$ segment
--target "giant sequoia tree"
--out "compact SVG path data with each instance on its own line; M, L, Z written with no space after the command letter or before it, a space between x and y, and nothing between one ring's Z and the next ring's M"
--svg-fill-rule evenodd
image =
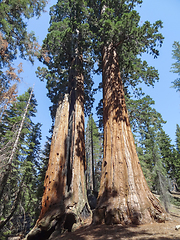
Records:
M153 84L156 78L156 73L154 69L148 67L146 63L137 58L137 54L148 51L156 57L158 54L157 45L162 43L162 35L158 33L158 28L162 26L160 20L152 25L146 21L142 26L138 26L140 18L137 12L133 9L137 3L141 3L143 1L90 1L89 5L91 8L91 26L96 35L94 41L95 49L98 54L102 66L103 86L103 113L104 135L104 157L102 167L102 175L97 207L94 213L93 220L95 224L104 222L108 224L121 223L125 224L134 223L139 224L156 220L160 221L165 212L158 201L150 191L143 174L136 151L133 136L131 130L126 107L122 80L120 76L120 70L123 66L123 77L126 76L132 86L136 86L138 82L144 80L148 85ZM121 65L121 59L123 59L123 65ZM125 79L124 83L128 84Z
M84 78L89 76L90 63L89 52L92 40L94 48L93 52L103 76L103 112L104 134L104 156L101 183L97 207L94 213L93 223L121 223L125 224L150 222L154 220L161 221L165 212L158 201L150 191L143 175L137 155L126 108L123 83L127 88L129 84L135 88L139 83L144 81L147 85L153 85L158 78L157 71L143 62L137 56L144 52L149 51L154 57L158 56L157 46L162 44L163 37L158 31L162 24L160 20L152 25L148 21L139 27L140 16L133 9L140 0L134 1L117 0L113 1L59 1L52 9L49 32L44 42L44 47L49 53L50 60L47 64L47 68L38 69L39 78L47 80L48 95L53 104L51 113L55 120L48 167L45 179L41 213L35 227L27 237L27 239L41 239L52 238L65 227L70 231L74 223L78 223L90 213L85 192L84 175L85 164L84 145L84 116L83 112L84 96ZM122 73L122 80L120 76L120 69ZM84 5L88 2L88 8ZM89 29L89 24L91 28L91 35ZM93 82L89 81L88 86Z
M91 213L87 199L84 173L86 168L85 155L84 122L84 76L88 77L88 63L91 63L88 58L88 49L90 45L88 37L88 26L86 22L87 14L85 1L80 0L78 1L59 1L51 10L51 19L49 31L43 46L49 53L50 60L47 64L47 68L39 69L39 76L45 78L47 81L48 94L53 104L51 108L51 112L52 116L55 121L52 138L50 152L48 168L46 173L44 185L44 192L42 200L42 209L38 220L34 228L27 237L27 239L41 239L52 238L64 229L71 231L73 226L82 222L84 218L88 217Z

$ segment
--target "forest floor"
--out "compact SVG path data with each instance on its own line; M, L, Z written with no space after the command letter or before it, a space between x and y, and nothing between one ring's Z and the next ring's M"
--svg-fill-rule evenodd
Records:
M86 226L81 227L73 232L67 232L60 236L58 236L53 240L108 240L112 239L133 240L180 240L180 229L175 231L175 227L180 224L180 207L171 204L170 209L169 220L164 223L156 223L140 225L136 226L136 225L127 226L117 225L97 225L95 226L90 224L90 221L86 223Z

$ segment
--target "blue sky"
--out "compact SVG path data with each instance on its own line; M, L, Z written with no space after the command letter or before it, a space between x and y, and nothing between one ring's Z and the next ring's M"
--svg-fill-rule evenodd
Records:
M155 102L155 108L162 115L163 119L168 122L164 126L164 131L171 137L173 144L175 140L175 136L176 124L180 124L180 93L177 93L175 89L171 88L172 81L178 77L175 73L170 72L171 66L174 60L172 58L172 45L174 41L180 41L180 33L179 29L180 17L179 11L180 7L180 0L144 0L141 7L137 7L137 11L140 13L141 19L141 24L147 20L152 23L158 20L163 20L163 28L161 31L165 39L162 47L160 50L160 56L156 59L148 55L144 55L143 58L147 61L149 65L154 66L159 72L160 81L155 84L154 88L143 86L143 91L152 97ZM22 82L19 86L19 94L21 94L35 83L34 90L38 103L38 109L37 116L35 121L43 124L42 129L42 145L46 140L46 136L48 136L51 125L51 119L49 110L50 102L46 95L47 91L45 86L45 82L41 82L36 76L35 71L40 64L37 60L34 65L18 59L17 62L23 62L24 70L21 76L23 78ZM40 44L41 44L46 35L49 24L49 7L56 4L57 0L49 0L49 3L47 7L47 12L42 14L42 15L38 20L32 19L28 21L28 31L34 31ZM96 76L94 80L99 81L101 80L101 76ZM100 92L95 98L98 100L101 94ZM94 107L96 107L98 101L95 102Z
M155 101L155 107L158 112L160 112L163 118L167 122L164 126L165 131L171 138L174 143L175 139L176 124L180 124L180 93L177 93L175 89L171 88L172 84L172 81L178 77L177 74L170 72L171 66L174 61L172 58L172 45L174 41L180 41L180 33L179 29L180 17L179 11L180 7L180 0L150 0L144 0L142 7L137 9L140 14L142 22L149 20L150 22L154 22L157 20L162 20L163 24L163 28L161 31L164 37L165 37L163 45L160 51L160 55L157 59L153 59L152 57L148 55L144 56L149 64L155 67L159 72L159 82L156 83L154 88L148 87L143 88L145 93L150 95Z

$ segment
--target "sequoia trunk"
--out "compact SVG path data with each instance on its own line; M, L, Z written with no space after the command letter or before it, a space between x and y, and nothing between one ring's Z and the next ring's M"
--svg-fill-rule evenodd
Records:
M39 239L52 239L64 229L71 231L74 224L77 225L83 221L83 219L87 217L91 214L87 198L84 173L85 169L85 153L84 130L84 108L83 81L82 68L81 70L82 63L80 58L76 57L72 62L72 65L69 76L69 94L65 95L64 99L60 104L57 110L54 129L52 139L50 153L48 168L46 173L44 185L44 193L42 199L42 209L38 220L33 230L28 235L26 239Z
M165 212L158 201L151 192L145 180L137 154L135 145L129 122L125 101L122 81L120 77L119 67L116 53L116 49L111 43L108 47L104 47L103 54L103 111L104 133L104 157L102 167L102 174L97 206L93 216L93 224L99 224L103 222L107 224L128 224L132 223L136 224L140 224L155 221L165 221Z

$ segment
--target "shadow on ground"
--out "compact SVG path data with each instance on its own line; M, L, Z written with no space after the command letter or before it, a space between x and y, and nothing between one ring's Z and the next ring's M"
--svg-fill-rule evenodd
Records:
M133 225L126 227L127 226L115 225L97 225L95 226L91 225L79 228L79 229L74 232L68 232L54 239L55 240L108 240L113 239L132 240L180 240L180 229L179 231L175 230L175 226L180 224L180 217L171 215L171 220L166 222L167 223L157 223L141 225L135 226L137 225Z

